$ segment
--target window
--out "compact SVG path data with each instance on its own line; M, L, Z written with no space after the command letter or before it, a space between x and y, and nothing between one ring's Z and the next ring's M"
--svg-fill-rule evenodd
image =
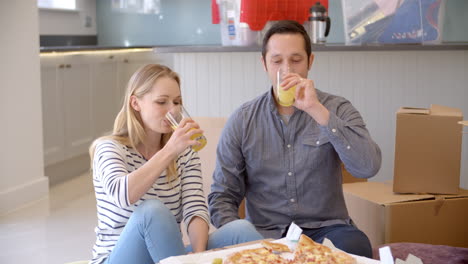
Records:
M160 13L161 5L161 0L112 0L112 9L119 12L130 13L153 14L158 14Z
M39 8L52 9L61 9L72 10L76 10L76 0L37 0L38 6Z

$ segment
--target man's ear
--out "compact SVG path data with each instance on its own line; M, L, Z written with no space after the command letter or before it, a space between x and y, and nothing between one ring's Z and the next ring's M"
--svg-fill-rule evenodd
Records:
M267 67L263 56L260 56L260 59L263 66L265 72L267 72Z
M311 52L309 59L308 71L309 70L310 70L312 66L314 58L314 54L312 53Z
M131 106L134 110L139 112L140 110L141 112L141 109L138 103L138 101L135 95L132 95L130 98L130 104Z

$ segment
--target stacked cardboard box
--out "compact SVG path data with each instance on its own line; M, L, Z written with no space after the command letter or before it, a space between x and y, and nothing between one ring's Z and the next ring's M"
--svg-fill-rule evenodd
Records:
M446 245L460 247L468 247L468 190L460 189L458 195L407 194L394 194L391 183L367 182L343 184L345 198L350 216L356 224L369 238L373 248L386 243L403 242L408 242Z
M462 134L462 125L458 123L463 119L462 112L458 109L437 105L432 105L430 109L410 108L401 108L397 113L395 147L394 180L393 191L399 193L421 193L444 194L455 194L458 192L460 183L460 169Z
M460 171L462 131L462 115L461 110L433 104L429 109L403 107L397 112L395 150L394 176L393 185L375 182L351 183L343 185L346 202L350 216L359 228L365 232L370 239L373 246L378 246L385 243L408 242L449 245L451 246L468 247L468 191L460 189Z

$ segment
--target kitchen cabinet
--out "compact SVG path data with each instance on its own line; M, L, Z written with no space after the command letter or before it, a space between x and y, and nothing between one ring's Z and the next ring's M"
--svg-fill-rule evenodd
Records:
M44 157L45 167L89 153L88 148L94 139L112 132L114 120L122 105L126 86L131 75L141 66L150 63L165 63L171 67L171 62L159 60L153 52L135 52L123 53L103 52L105 53L51 55L41 56L41 76L43 111Z
M44 148L44 161L46 166L65 159L71 158L78 155L87 149L93 137L91 127L91 109L90 105L91 93L91 68L85 58L80 57L76 58L60 56L41 57L41 75L43 122Z
M68 159L74 157L86 152L93 138L92 127L92 110L91 106L92 90L92 65L88 63L86 56L67 56L63 58L64 64L59 65L59 79L62 78L63 98L65 145L64 159ZM63 65L65 66L60 68Z
M63 159L64 153L65 140L63 102L63 85L58 76L61 71L58 66L62 58L52 56L54 57L45 57L41 58L41 74L42 102L43 124L43 137L44 159L45 165L51 164Z
M91 107L93 120L93 136L96 138L103 135L109 134L112 130L115 117L120 109L121 103L123 99L122 87L120 85L118 75L119 62L120 56L109 54L103 54L95 57L92 64L94 68L93 73Z

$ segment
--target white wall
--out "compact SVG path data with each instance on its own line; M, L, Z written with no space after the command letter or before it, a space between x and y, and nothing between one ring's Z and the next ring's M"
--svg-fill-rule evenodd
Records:
M428 107L432 104L438 104L461 108L467 120L468 114L468 50L452 50L450 51L402 51L354 52L315 52L316 58L309 76L320 90L343 96L351 101L362 115L372 136L381 148L383 161L381 170L373 180L384 181L393 179L393 175L396 111L402 106ZM242 103L266 91L270 85L260 61L260 52L245 52L243 53L184 53L174 54L174 70L181 74L182 82L182 90L184 101L194 116L227 117ZM462 150L461 186L468 189L468 134L464 134Z
M76 3L78 11L68 11L41 9L39 11L39 31L40 35L97 35L96 20L96 0L77 0ZM85 27L85 20L87 16L91 16L91 27Z
M0 101L0 138L2 142L2 151L0 155L0 215L24 204L45 196L48 192L48 181L43 172L42 121L40 75L38 22L38 13L35 0L24 0L20 1L0 1L0 57L3 61L0 65L1 94Z

